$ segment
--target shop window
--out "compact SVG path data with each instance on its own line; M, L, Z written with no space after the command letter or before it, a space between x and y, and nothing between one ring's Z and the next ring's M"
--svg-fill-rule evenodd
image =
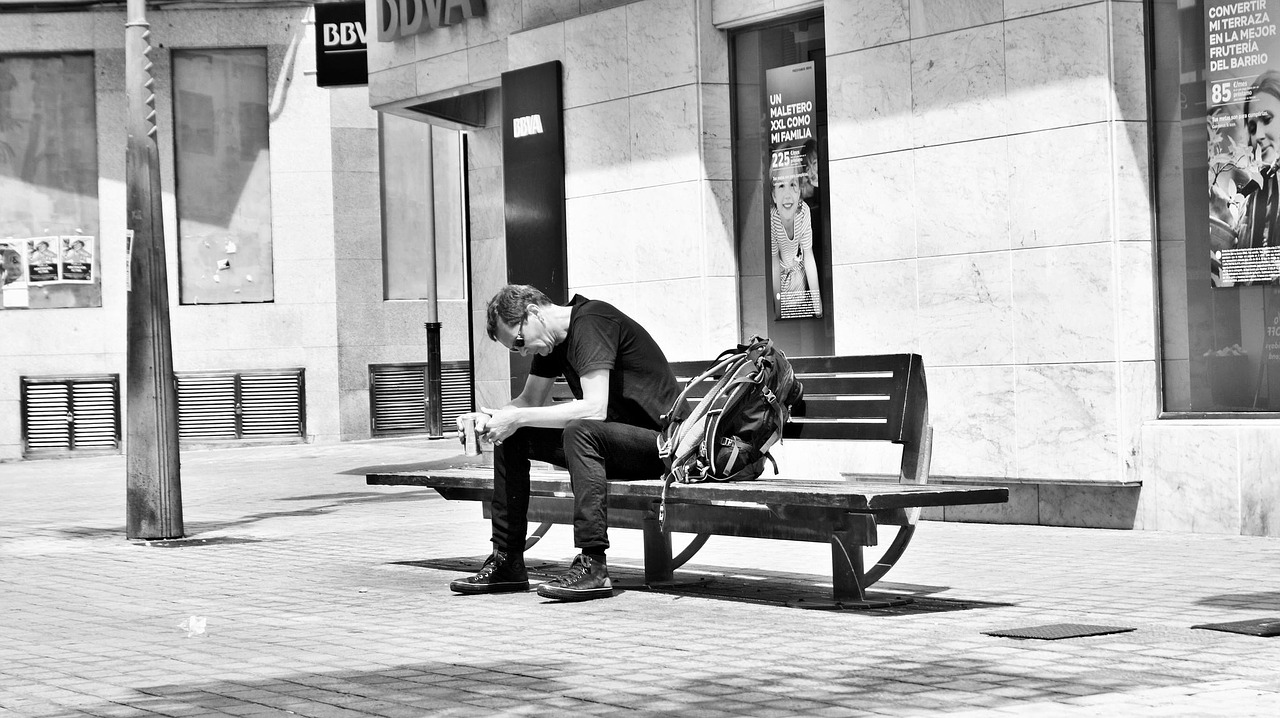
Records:
M56 55L0 55L0 287L0 309L35 309L101 306L101 262L99 258L98 181L94 56L88 53Z
M231 372L175 372L177 393L178 429L179 440L186 442L229 441L251 439L296 439L305 437L305 385L303 369L295 369Z
M425 433L428 429L427 363L422 363L369 365L371 433L374 437L400 434ZM470 361L443 362L441 368L441 402L442 424L446 432L455 424L458 415L474 410L474 394Z
M381 114L379 126L383 239L384 298L390 300L415 300L429 298L433 276L436 283L436 297L441 300L466 299L463 186L462 181L462 132L392 115ZM434 236L435 272L429 266Z
M821 15L736 33L732 39L735 219L742 308L741 336L768 335L789 353L813 355L833 352L833 334L829 187L827 181L827 130L825 80L825 33Z
M1153 124L1157 185L1157 250L1159 255L1163 405L1166 412L1194 415L1209 412L1280 412L1280 187L1275 170L1280 163L1280 37L1274 20L1247 4L1217 0L1180 0L1152 3Z
M119 451L121 431L118 375L68 377L21 377L20 404L24 457L53 456L74 453L115 453Z
M265 48L173 51L175 173L177 201L180 300L182 304L230 304L274 301L273 286L267 61Z

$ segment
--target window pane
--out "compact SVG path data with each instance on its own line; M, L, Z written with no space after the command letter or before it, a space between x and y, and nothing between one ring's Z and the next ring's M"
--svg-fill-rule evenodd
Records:
M1250 218L1275 212L1264 198L1280 196L1276 180L1260 160L1269 142L1251 121L1271 99L1280 109L1280 82L1271 91L1263 87L1267 72L1280 68L1280 40L1270 37L1258 42L1260 53L1238 53L1239 45L1224 49L1230 34L1206 26L1206 18L1238 28L1253 21L1222 0L1167 0L1151 4L1154 28L1154 140L1156 144L1157 200L1164 408L1173 412L1280 411L1280 288L1270 276L1256 282L1232 280L1233 260L1267 252L1280 253L1276 237L1260 238L1274 223ZM1256 183L1246 182L1251 167L1258 169ZM1215 52L1207 52L1206 42L1214 43Z
M175 154L179 241L180 293L182 304L211 304L273 301L273 283L266 49L176 50L173 55L174 73Z
M426 299L430 290L430 242L434 230L436 258L437 299L465 299L464 257L460 154L461 132L383 113L380 120L381 184L383 211L384 295L386 299Z
M1 308L101 307L100 263L96 251L99 238L94 62L91 53L54 56L0 56L0 264L4 269ZM61 251L65 247L82 254L71 268L63 267ZM36 255L36 276L30 274L32 255Z

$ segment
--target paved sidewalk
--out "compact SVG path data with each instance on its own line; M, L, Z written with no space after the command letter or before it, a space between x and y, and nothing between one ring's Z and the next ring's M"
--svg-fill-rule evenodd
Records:
M905 558L876 589L917 595L914 607L866 612L822 612L787 607L773 599L822 589L829 580L829 550L825 545L716 538L688 565L687 577L707 579L698 593L621 589L614 598L574 605L545 601L534 594L455 597L446 585L488 554L488 528L475 504L451 504L422 489L366 487L360 467L424 460L458 453L454 442L409 440L193 451L182 454L186 542L149 544L124 538L124 458L114 457L0 464L0 716L478 716L501 715L843 716L847 715L1280 716L1280 640L1189 628L1198 623L1280 617L1280 541L1273 539L924 522ZM999 639L983 631L1065 622L1135 628L1134 632L1054 641ZM542 575L560 570L574 554L570 529L556 526L529 556ZM616 576L633 579L642 552L638 532L616 531L610 561Z

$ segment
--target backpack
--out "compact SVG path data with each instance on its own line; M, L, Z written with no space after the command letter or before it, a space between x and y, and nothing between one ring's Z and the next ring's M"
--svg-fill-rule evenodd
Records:
M666 468L660 517L664 519L666 490L673 483L752 480L762 475L766 458L778 470L768 450L780 440L783 426L790 419L790 409L802 398L803 386L796 379L789 361L771 340L757 336L749 343L723 352L710 367L689 381L666 415L667 425L658 437L658 450ZM686 406L690 393L704 381L715 381L714 385L690 409Z

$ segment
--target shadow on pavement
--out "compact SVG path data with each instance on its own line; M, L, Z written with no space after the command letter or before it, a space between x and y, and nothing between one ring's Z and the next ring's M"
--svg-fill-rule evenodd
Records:
M184 521L186 533L184 540L188 541L202 533L216 532L239 528L270 519L324 515L341 508L355 505L426 501L437 498L436 494L425 490L413 492L385 492L381 491L349 492L282 497L274 499L280 501L311 501L324 500L329 502L322 505L285 511L271 511L249 514L237 519L220 521ZM57 529L65 537L87 539L114 538L124 537L125 526L113 527L71 527Z
M610 574L616 591L637 591L682 597L694 597L804 609L799 604L820 604L831 598L831 586L828 578L815 575L754 572L749 569L713 566L701 566L676 571L674 581L669 584L645 585L643 566L620 561L609 563ZM948 590L948 587L893 583L881 581L873 587L874 593L911 597L912 604L856 611L868 615L911 615L1010 606L1014 604L944 598L931 595ZM479 570L488 556L473 556L391 562L396 565L470 574ZM527 560L527 568L532 584L549 580L570 568L567 562Z
M500 661L453 662L429 661L372 671L292 672L270 677L131 687L108 701L80 704L63 711L36 698L14 707L24 714L55 718L90 715L123 718L162 715L259 715L280 713L313 716L616 715L622 712L667 716L719 714L743 715L806 714L887 709L902 715L941 714L1115 693L1173 685L1183 679L1168 676L1120 674L1103 667L1076 676L1027 681L1025 671L970 657L915 660L854 656L833 658L801 668L782 661L768 667L755 662L746 674L740 666L715 664L713 646L686 658L691 663L674 678L654 685L648 680L624 681L615 677L626 656L584 656L567 653ZM1016 698L991 692L1017 688ZM963 675L965 687L950 688Z
M1247 609L1272 610L1280 610L1280 591L1222 594L1200 598L1195 602L1200 605Z

